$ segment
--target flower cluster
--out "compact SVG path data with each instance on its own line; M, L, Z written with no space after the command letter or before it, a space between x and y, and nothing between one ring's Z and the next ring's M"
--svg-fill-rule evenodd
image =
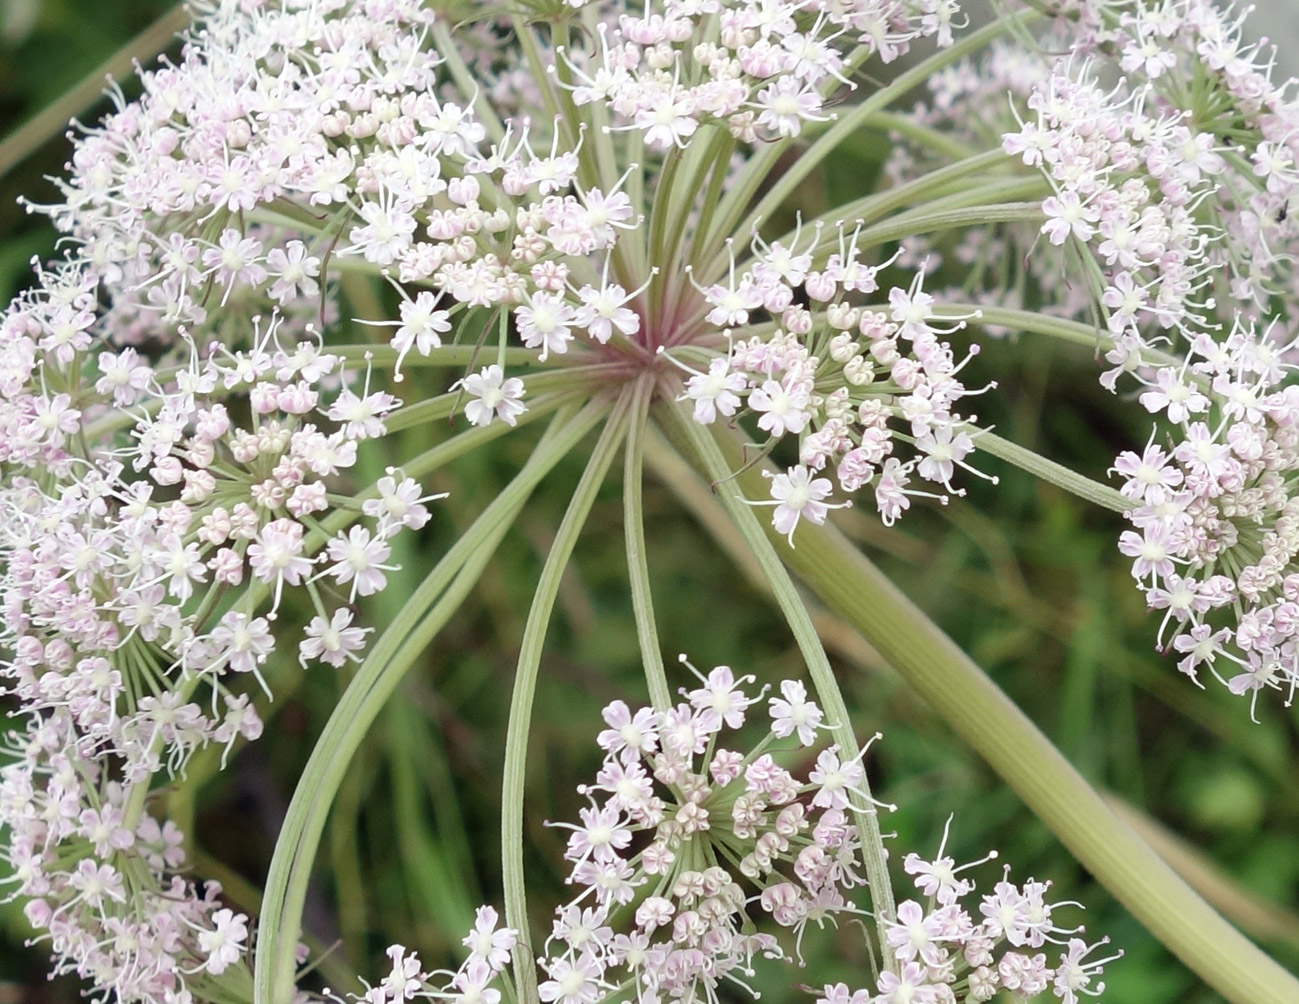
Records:
M877 0L833 5L810 0L767 3L673 0L639 17L624 14L611 30L602 24L599 57L583 61L588 65L569 64L575 79L568 86L577 105L596 103L609 107L626 126L641 133L647 146L660 151L682 146L705 123L723 124L733 137L748 143L798 136L808 124L832 118L825 108L827 84L852 85L848 77L857 62L874 54L887 63L906 52L915 38L935 35L940 45L950 44L958 5L952 0ZM845 37L859 46L851 66L845 63L840 40ZM716 18L715 37L703 30L705 21Z
M1252 707L1263 689L1281 690L1292 700L1299 681L1299 495L1293 494L1299 469L1299 393L1281 383L1293 369L1268 333L1240 324L1223 344L1201 334L1188 354L1184 378L1187 396L1164 406L1181 433L1167 448L1152 440L1142 452L1125 451L1114 465L1133 507L1130 516L1135 529L1123 533L1119 549L1133 560L1132 571L1154 610L1164 611L1159 643L1177 652L1179 670L1196 680L1205 668L1237 694L1250 694Z
M571 831L565 857L573 865L568 881L582 891L559 910L540 965L549 978L539 987L543 1002L593 1004L613 987L631 981L640 999L713 999L725 980L744 989L753 956L787 957L773 934L755 932L750 914L754 905L801 941L805 927L859 914L846 895L864 882L856 856L858 837L850 812L875 809L864 789L861 758L841 759L837 745L822 750L806 782L796 779L768 749L777 740L793 738L795 746L812 746L825 726L822 712L799 681L783 681L779 696L766 701L770 722L768 737L747 755L733 748L728 735L741 728L767 691L745 690L754 680L717 666L673 709L631 709L621 700L607 706L598 743L607 755L594 783L578 788L592 803L579 813L580 824L560 824Z
M1296 593L1290 486L1296 466L1293 395L1283 387L1294 326L1273 304L1298 289L1291 261L1299 240L1299 223L1289 217L1289 202L1296 196L1299 106L1271 81L1259 49L1242 43L1240 20L1201 0L1184 0L1137 9L1094 25L1095 41L1115 52L1125 79L1117 88L1102 88L1088 64L1060 64L1027 101L1035 116L1005 138L1005 150L1044 170L1056 193L1043 203L1045 237L1055 245L1076 241L1097 263L1092 292L1109 333L1107 387L1129 373L1142 385L1141 404L1174 426L1167 449L1152 443L1143 454L1125 453L1117 462L1135 526L1119 542L1153 608L1165 611L1159 639L1180 653L1178 668L1195 679L1204 666L1238 694L1281 688L1290 700L1299 681L1299 649L1290 612ZM1232 322L1225 330L1218 320L1225 304ZM1188 93L1188 74L1200 82Z
M897 918L888 922L887 941L897 960L896 970L881 973L875 994L865 990L852 991L845 983L824 986L827 1004L979 1004L1007 991L1016 1000L1034 999L1047 993L1068 1004L1100 996L1106 986L1098 979L1104 966L1123 954L1101 959L1091 957L1109 938L1090 944L1078 936L1083 928L1061 929L1052 918L1055 911L1068 904L1047 902L1050 884L1029 879L1019 887L1009 881L1009 866L991 892L976 898L976 883L962 873L997 856L961 865L944 854L947 832L932 861L910 852L904 859L904 869L925 901L907 900L898 905ZM1064 944L1066 948L1053 961L1043 949Z
M636 1000L717 1000L728 986L757 1000L761 996L750 984L754 957L798 961L806 928L871 915L850 900L864 884L855 815L884 807L868 795L861 753L846 761L835 744L821 749L803 781L779 763L796 750L815 746L827 723L800 681L782 680L778 696L766 699L770 730L757 746L742 754L731 742L768 690L752 691L753 678L717 666L705 676L690 667L700 682L674 709L631 708L619 700L606 707L598 742L606 757L594 783L578 788L590 803L575 824L554 824L570 831L565 854L578 895L558 909L540 960L539 998L546 1004L595 1004L616 992L633 992ZM991 892L980 896L968 872L998 855L961 865L945 854L947 831L933 859L907 854L902 864L923 900L905 900L885 923L885 941L895 963L877 976L875 992L826 984L821 993L828 1004L981 1004L1004 990L1023 1000L1046 993L1069 1004L1102 994L1101 970L1120 955L1093 957L1109 939L1090 944L1054 918L1064 903L1049 901L1050 882L1011 883L1008 866ZM481 907L474 930L463 941L472 954L457 973L428 973L400 944L388 949L393 971L364 997L365 1004L395 1004L418 997L496 1004L500 993L488 986L509 961L517 932L498 928L495 909ZM775 934L757 929L762 920L793 934L793 958ZM435 974L447 985L439 992L430 985Z
M368 629L355 625L350 601L383 588L393 535L429 519L417 483L393 470L365 497L340 507L329 487L355 463L359 443L381 432L395 399L348 386L338 357L322 351L316 339L294 340L272 319L247 351L230 352L214 342L177 367L155 367L131 346L61 367L57 353L39 349L70 308L87 314L86 332L102 334L89 293L64 302L63 273L50 273L54 281L21 299L0 324L9 366L3 404L5 482L1 502L3 646L12 655L0 668L7 690L28 714L26 730L10 739L17 757L0 770L0 812L7 825L9 860L33 925L47 932L60 966L90 978L122 1000L155 999L182 991L195 971L218 976L241 955L245 919L221 908L214 883L201 896L176 874L185 860L179 832L150 815L146 803L155 773L179 774L198 749L257 737L263 727L240 676L266 683L262 673L275 646L294 645L286 629L271 630L287 589L301 592L317 611L297 643L300 659L336 665L358 657Z
M671 709L631 708L617 700L603 711L607 728L597 736L606 758L594 782L579 789L591 802L570 830L565 858L573 865L568 881L581 891L558 911L542 960L541 999L549 1004L595 1004L615 987L634 986L637 999L714 1000L726 982L757 998L749 984L753 957L791 958L776 935L757 929L763 919L792 934L795 959L807 928L870 915L851 900L864 881L856 816L880 809L866 788L863 752L847 759L836 744L821 749L803 781L781 764L780 746L813 747L828 723L800 681L783 680L777 697L767 698L769 733L746 753L736 748L736 734L767 693L752 691L753 678L719 666L704 676L691 668L700 683ZM1042 948L1081 929L1061 929L1052 915L1063 904L1047 902L1048 884L1030 880L1019 888L1005 878L970 911L961 904L976 888L962 873L980 861L959 867L941 850L931 862L909 854L903 864L928 902L905 901L887 922L888 940L898 968L880 974L877 993L851 996L855 1004L975 1002L988 1000L1003 989L1028 997L1052 988L1056 997L1072 1004L1092 985L1104 961L1087 960L1094 947L1072 937L1061 960L1049 964ZM847 987L826 987L828 1000L849 1001Z
M1288 518L1294 466L1288 356L1296 330L1283 301L1297 291L1292 255L1299 247L1299 223L1288 212L1295 190L1299 105L1270 79L1270 61L1260 47L1242 41L1242 16L1202 0L1170 0L1118 8L1082 3L1049 25L1040 55L1005 42L936 76L930 102L916 110L917 119L978 149L1000 128L1000 147L1016 166L1037 169L1049 187L1039 224L970 229L955 251L983 283L982 302L1025 307L1096 322L1098 352L1109 363L1100 380L1110 391L1135 382L1142 406L1168 423L1145 452L1126 452L1117 463L1135 526L1119 542L1153 608L1165 614L1159 644L1177 651L1179 668L1195 680L1204 667L1240 694L1278 688L1292 698L1299 665L1285 582L1294 572ZM891 158L889 173L901 184L933 155L902 143Z
M693 402L694 420L708 425L723 416L752 413L772 444L788 434L798 436L800 462L772 478L772 501L755 503L774 505L773 525L791 539L800 519L824 523L835 481L848 494L870 485L882 520L890 525L911 505L909 496L934 494L909 487L913 474L947 492L964 493L951 484L957 467L970 470L964 459L974 450L975 429L953 409L969 393L957 376L970 357L958 361L945 336L963 325L938 322L931 310L935 298L922 290L923 273L917 273L909 288L890 288L887 308L853 305L854 296L877 291L880 266L860 261L855 235L840 231L837 249L819 269L812 264L816 238L806 250L778 242L756 248L752 267L728 282L703 289L711 323L727 327L747 324L749 311L764 309L778 317L773 333L733 341L725 356L713 356L705 372L692 372L682 397ZM916 456L904 461L894 454L898 438L890 422L902 423ZM815 476L829 470L835 479Z

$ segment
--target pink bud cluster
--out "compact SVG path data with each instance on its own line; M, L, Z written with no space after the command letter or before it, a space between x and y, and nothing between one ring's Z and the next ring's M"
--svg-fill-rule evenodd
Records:
M848 494L870 486L883 522L891 525L910 505L911 496L934 493L910 487L913 475L949 493L964 494L951 483L958 467L970 470L964 459L973 452L977 430L954 410L958 400L971 394L958 377L968 358L958 360L945 336L963 326L963 319L939 321L934 314L935 298L923 290L923 274L917 273L909 288L890 288L886 306L855 305L862 295L877 292L881 265L868 265L860 259L855 234L839 230L837 248L818 269L813 265L820 230L807 248L757 242L751 266L729 280L701 290L709 309L707 322L727 329L747 324L750 312L764 310L778 318L771 333L731 341L727 354L712 357L705 372L692 372L682 397L693 402L695 420L706 424L750 412L771 444L786 436L798 436L800 462L772 478L772 501L754 504L775 506L772 525L791 539L800 519L822 524L833 504L827 501L836 486ZM915 456L904 460L895 455L896 444L908 439Z
M778 740L793 740L794 748L811 746L825 727L822 712L799 681L783 681L779 697L767 699L769 734L756 750L741 754L731 742L767 692L745 690L754 680L717 666L672 709L632 708L618 700L603 711L607 727L597 739L606 756L594 783L578 788L591 802L576 824L558 824L571 831L565 856L572 866L568 881L581 892L558 911L539 966L548 978L539 987L544 1004L594 1004L617 986L631 982L639 999L714 999L726 983L747 994L753 956L787 958L775 935L755 930L754 916L767 916L801 940L805 927L858 915L845 894L864 883L856 858L857 830L849 815L853 809L875 811L862 786L864 775L860 757L844 762L836 745L822 750L806 782L796 778L768 748Z

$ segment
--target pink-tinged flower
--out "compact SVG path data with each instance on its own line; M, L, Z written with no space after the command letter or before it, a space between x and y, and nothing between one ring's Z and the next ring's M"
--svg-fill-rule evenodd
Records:
M386 430L384 416L400 406L400 400L387 393L380 391L359 397L349 388L344 387L339 393L326 412L327 417L341 425L343 434L350 439L357 440L382 436Z
M784 381L768 380L750 393L748 401L750 408L759 413L758 426L775 437L801 432L806 426L811 417L811 390L810 381L791 374Z
M640 317L626 305L635 294L630 294L621 286L615 283L609 283L597 288L585 284L577 293L583 305L577 309L574 323L586 329L591 337L602 344L608 343L615 329L627 337L640 331Z
M199 931L198 946L200 953L207 957L202 968L211 975L220 975L230 966L238 962L244 953L247 936L247 917L227 909L215 911L211 918L214 929Z
M706 319L709 323L721 328L742 326L748 323L749 313L762 307L764 298L756 284L746 277L741 279L737 286L733 275L730 285L718 284L707 288L704 292L708 303L713 306Z
M804 122L815 121L827 121L830 117L821 114L822 105L820 96L816 89L803 83L793 76L781 76L757 94L754 105L760 111L756 122L780 137L794 137L800 133Z
M938 988L928 981L924 967L915 962L906 962L900 973L885 971L880 974L878 981L879 994L871 999L871 1004L936 1004L945 998L940 997Z
M734 729L744 725L746 709L760 698L747 696L740 688L745 683L754 683L755 677L748 675L736 678L729 666L718 666L711 670L705 678L682 658L682 662L694 671L704 685L690 692L686 695L692 706L698 710L706 728L714 731L720 729L724 723L726 727Z
M480 906L477 910L473 929L462 941L463 945L470 949L471 956L484 960L493 971L502 971L509 961L510 956L517 939L517 932L510 928L497 928L498 915L496 910L490 906Z
M303 529L301 524L286 518L281 518L273 521L262 528L248 548L248 556L253 576L261 581L276 584L276 607L283 584L298 585L311 570L312 560L303 555Z
M240 611L228 611L209 635L218 657L227 661L230 669L237 673L256 672L267 656L275 647L268 620L264 617L250 618Z
M604 709L602 715L609 728L599 733L597 741L601 748L611 755L619 755L622 760L629 763L654 751L658 743L658 717L651 708L641 708L633 715L626 703L616 699Z
M334 667L342 667L347 661L360 662L358 653L365 647L365 636L372 629L352 626L353 614L347 607L339 607L328 620L322 615L315 616L305 629L303 639L299 644L299 661L304 667L308 661L318 660Z
M943 425L926 432L917 438L915 444L917 450L924 454L919 461L917 472L921 477L942 485L949 491L955 491L950 483L957 466L968 468L963 462L964 458L974 450L973 440L967 433L961 432L954 434L951 426Z
M942 913L927 914L917 902L908 900L900 904L897 909L897 920L888 922L887 943L894 948L897 959L905 963L918 960L927 966L937 966L943 961L944 951L941 942L946 941Z
M1123 952L1119 951L1107 958L1090 960L1086 957L1098 948L1108 944L1110 939L1104 938L1089 947L1082 939L1070 938L1067 950L1056 967L1053 982L1053 991L1063 1004L1082 1004L1087 1000L1093 1000L1105 991L1105 983L1096 980L1103 966L1122 957Z
M515 317L521 339L527 348L540 348L539 360L544 362L550 353L564 354L573 337L570 325L575 323L576 312L561 295L541 292L532 295L528 302L515 310Z
M442 344L441 336L452 329L448 310L437 309L438 299L429 291L422 291L412 300L404 299L399 307L400 322L392 339L392 345L398 352L398 358L393 377L398 380L401 363L413 347L423 357Z
M301 240L291 240L283 248L275 247L268 253L265 262L269 275L275 278L268 291L269 298L281 304L299 298L312 298L319 294L319 285L317 281L320 271L321 263L318 258L308 255L306 245Z
M526 393L524 382L518 377L506 378L502 367L492 363L477 373L466 377L459 383L472 398L465 405L465 415L475 426L488 426L496 417L510 426L516 425L518 417L526 411L527 407L522 400Z
M800 681L784 680L780 688L782 697L769 699L773 734L782 739L796 733L801 744L808 747L815 742L815 731L822 723L823 713L816 703L807 699L806 688Z
M388 473L377 482L378 498L368 499L362 503L362 513L379 521L375 532L382 537L390 537L401 528L419 529L426 525L430 517L427 509L422 503L447 498L447 492L421 497L421 488L414 479L403 476L399 482L397 477L401 472L394 468L388 468Z
M391 548L382 537L373 537L367 528L353 525L345 536L341 534L330 540L327 549L329 558L336 563L326 570L340 586L352 581L351 600L357 595L368 596L381 591L386 584L386 571L394 570L394 566L384 564L391 554Z
M793 547L793 534L801 518L805 518L811 523L819 525L824 523L829 509L851 506L851 502L832 504L824 501L833 491L833 484L828 478L814 478L808 468L801 464L790 468L784 473L773 475L769 472L764 472L771 480L772 501L751 501L751 505L774 505L772 524L776 531L787 536L788 543Z
M1136 500L1148 498L1153 490L1172 490L1181 485L1184 475L1171 463L1169 453L1151 442L1140 456L1130 450L1120 454L1111 470L1125 477L1126 481L1120 490L1125 497Z
M1209 399L1193 384L1186 381L1183 374L1170 367L1163 367L1156 372L1154 387L1140 394L1140 402L1151 414L1163 410L1174 424L1185 422L1191 415L1200 414L1209 408Z
M538 986L538 997L546 1004L592 1004L604 995L602 979L604 967L591 952L584 952L575 959L557 959L549 968L550 978Z
M389 199L383 202L366 202L361 205L359 215L365 224L353 228L348 235L353 246L345 250L349 253L361 253L366 260L381 265L389 265L410 246L417 221L407 207Z
M701 424L713 424L719 414L727 417L734 416L741 403L740 395L749 384L743 374L731 371L729 359L720 357L711 361L707 374L696 373L687 380L684 393L680 399L694 400L693 420Z
M818 756L816 765L807 777L817 788L811 804L833 809L846 809L854 807L847 796L851 792L856 792L865 777L864 771L859 758L844 763L840 758L838 746L833 746L822 751Z
M673 86L658 94L652 95L635 117L635 126L644 130L644 141L650 149L665 150L684 146L684 141L694 134L698 127L694 100L681 89Z
M1042 210L1048 219L1041 229L1053 245L1062 245L1070 235L1083 242L1089 241L1095 232L1094 224L1100 220L1100 214L1096 209L1083 203L1076 191L1066 190L1058 196L1050 196L1042 202Z

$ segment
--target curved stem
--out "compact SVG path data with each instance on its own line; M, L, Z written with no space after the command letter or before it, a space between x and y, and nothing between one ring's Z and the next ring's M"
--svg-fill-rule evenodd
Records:
M1034 476L1057 486L1085 500L1116 512L1125 513L1133 509L1132 501L1113 488L1076 472L1035 452L987 431L986 432L967 425L964 430L971 434L975 447L1021 468Z
M457 368L471 364L483 352L473 345L442 345L427 352L409 354L402 362L403 369L429 368ZM325 351L349 361L370 361L377 367L390 367L396 363L398 351L390 345L360 343L356 344L327 345ZM536 350L519 347L507 347L503 360L495 360L506 366L552 367L572 365L572 359L557 355L548 358L546 362L540 362Z
M786 565L834 612L859 631L876 650L1011 787L1084 866L1171 952L1233 1004L1292 1004L1299 999L1299 981L1235 929L1170 868L1157 853L1116 816L1104 800L982 670L833 526L807 526L799 529L797 549L792 549L769 527L763 527ZM737 490L757 495L766 489L759 470L753 469L734 480ZM736 469L741 462L740 445L727 437L721 441L727 464ZM673 430L678 445L691 445L680 432Z
M917 201L927 194L940 190L954 181L967 181L980 172L1006 164L1010 160L1003 151L998 149L982 152L933 170L912 180L863 197L845 204L802 224L803 230L821 224L870 222L900 207ZM796 231L789 231L777 240L788 247ZM1008 179L998 178L1000 184Z
M858 247L867 248L916 235L944 230L1009 222L1038 221L1042 219L1040 202L1012 202L987 205L979 205L933 211L927 208L900 214L880 224L863 229L858 236ZM1026 181L1019 190L1026 194L1039 187Z
M1088 347L1098 353L1114 347L1114 340L1110 333L1094 325L1064 318L1050 316L1027 310L974 304L948 303L932 305L931 314L937 318L968 318L977 314L977 320L971 320L972 324L992 325L1026 333L1040 334ZM1142 351L1142 364L1182 367L1185 361L1163 351L1146 346ZM1187 370L1186 378L1202 381L1200 375Z
M643 378L637 387L633 401L626 452L623 490L625 537L633 607L641 656L650 698L656 709L662 711L671 708L672 702L654 615L645 544L643 501L643 472L649 408L653 386L650 378Z
M734 489L731 471L739 469L722 454L715 437L726 435L718 427L708 431L670 403L660 408L660 415L673 429L673 435L687 439L700 458L704 473L715 483L728 482L716 493L755 556L804 657L820 703L832 725L832 731L844 760L852 760L861 753L843 697L811 617L784 565L753 511ZM883 968L893 971L895 958L887 939L889 922L895 918L896 911L877 812L853 808L852 813L859 832ZM750 486L754 497L766 495L766 486L759 477L758 484ZM870 799L869 787L863 776L860 789Z
M515 951L515 981L518 1004L539 1004L535 960L527 912L523 854L523 816L527 750L533 700L545 637L562 576L591 507L623 439L630 401L630 391L624 391L617 401L571 499L539 577L523 635L509 712L502 791L502 872L506 923L519 933Z
M331 804L355 752L373 721L412 663L458 607L480 575L500 541L540 480L600 419L605 407L591 404L574 418L569 411L559 415L527 464L438 563L412 595L397 618L376 641L326 725L299 780L275 848L267 880L255 958L254 997L256 1004L290 1004L294 997L295 956L310 875Z

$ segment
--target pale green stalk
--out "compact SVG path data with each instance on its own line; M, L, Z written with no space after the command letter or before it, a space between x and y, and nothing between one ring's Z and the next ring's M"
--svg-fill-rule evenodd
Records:
M721 158L727 159L735 144L728 130L719 127L713 127L713 134L706 144L698 133L682 155L682 163L670 191L662 188L658 196L666 201L662 213L668 225L664 246L654 260L666 273L664 302L676 305L681 301L680 293L688 279L682 267L685 263L682 250L692 209L704 181ZM719 169L724 173L727 165L723 159ZM664 323L670 323L677 318L665 318ZM698 233L708 233L702 227Z
M518 932L514 961L516 994L519 1004L539 1004L536 969L527 909L523 854L525 778L533 699L548 625L563 575L589 511L625 436L631 392L628 388L620 395L596 445L560 524L537 583L521 643L508 720L502 788L502 874L506 924Z
M735 139L727 135L728 142L726 146L716 157L712 165L711 172L702 202L698 224L695 233L695 241L691 249L691 264L697 268L702 262L700 255L703 249L700 244L700 240L712 232L713 218L718 206L727 177L730 160L735 147Z
M560 115L560 104L556 89L545 69L545 64L530 25L522 16L511 15L512 27L527 62L533 80L541 95L546 113L555 123L556 129L561 131L570 148L576 145L578 136L573 124Z
M1039 221L1043 218L1040 202L1013 202L951 209L932 210L927 207L895 216L882 224L862 229L856 242L859 248L868 248L913 236L949 229L954 229L1008 222ZM1021 188L1017 188L1015 192L1027 192L1036 187L1026 184Z
M632 405L625 459L623 491L624 501L624 523L631 594L639 645L649 694L654 707L660 711L671 709L672 703L654 613L645 544L643 500L643 475L649 408L654 386L648 373L637 385Z
M1047 482L1055 485L1089 502L1119 513L1129 512L1133 507L1133 502L1111 487L1080 474L1031 450L1000 437L989 431L982 431L972 426L965 426L963 430L970 434L976 447L985 452L1008 462Z
M948 132L926 125L910 115L885 111L874 112L862 125L867 128L875 128L902 136L921 146L927 147L936 153L958 160L969 158L978 155L978 150L965 143Z
M670 285L670 264L664 256L664 247L667 220L673 211L674 182L681 160L681 153L673 148L666 154L650 213L648 233L648 246L649 262L660 267L660 271L652 277L648 291L650 312L649 325L653 331L665 323L664 315L667 302L667 291Z
M974 304L948 303L936 304L930 308L931 317L940 318L970 318L972 314L978 317L971 322L1008 328L1013 331L1040 334L1088 347L1098 353L1113 348L1114 340L1110 333L1094 325L1074 320L1050 316L1026 310ZM1155 348L1146 347L1142 352L1142 364L1181 367L1185 361ZM1202 377L1188 369L1185 376L1198 382Z
M452 418L460 409L465 397L464 390L453 391L406 406L395 412L385 420L386 429L391 432L423 423ZM546 390L577 391L585 387L593 386L601 375L607 375L613 367L608 364L594 364L570 369L530 374L522 378L529 393Z
M474 345L444 345L424 353L410 353L401 361L402 369L435 368L459 368L471 364L482 352ZM357 343L338 345L326 345L324 352L338 356L350 362L371 362L377 367L386 368L395 365L399 352L390 345ZM555 367L571 365L573 359L558 355L549 356L545 362L540 361L536 350L519 347L505 349L504 359L493 360L504 366L528 366Z
M817 695L843 759L850 762L861 752L843 697L812 620L794 584L753 511L730 478L732 469L714 438L722 433L716 427L710 432L672 404L665 404L658 413L674 437L686 439L701 460L703 473L711 479L725 508L758 562L806 662ZM894 953L887 940L888 924L897 914L887 865L888 853L884 847L877 812L863 812L854 806L852 812L858 830L883 968L894 969ZM870 799L869 785L863 775L859 791ZM762 498L767 493L756 490L751 497Z
M1009 158L1000 150L989 150L939 168L905 183L869 195L837 207L824 215L802 223L802 230L807 231L818 223L834 225L841 222L845 224L868 223L881 217L899 207L916 202L956 181L967 181L973 176L990 168L1004 165ZM788 247L796 231L790 231L778 238L781 243Z
M291 1004L294 991L295 955L308 883L330 806L355 751L365 737L367 729L405 673L470 591L498 544L538 483L600 420L606 408L593 402L574 417L570 410L560 413L521 471L443 557L407 601L399 617L377 638L325 727L300 778L276 844L268 876L255 958L255 1004Z
M765 530L787 566L836 614L854 627L972 748L980 754L1073 854L1153 935L1207 983L1234 1004L1293 1004L1299 1000L1299 981L1232 927L1111 811L1105 801L983 671L833 526L803 526L793 550L768 525ZM768 488L759 470L753 468L729 482L729 487L747 497L764 497ZM722 436L726 466L736 470L742 462L740 443ZM680 449L693 444L680 429L668 427Z

